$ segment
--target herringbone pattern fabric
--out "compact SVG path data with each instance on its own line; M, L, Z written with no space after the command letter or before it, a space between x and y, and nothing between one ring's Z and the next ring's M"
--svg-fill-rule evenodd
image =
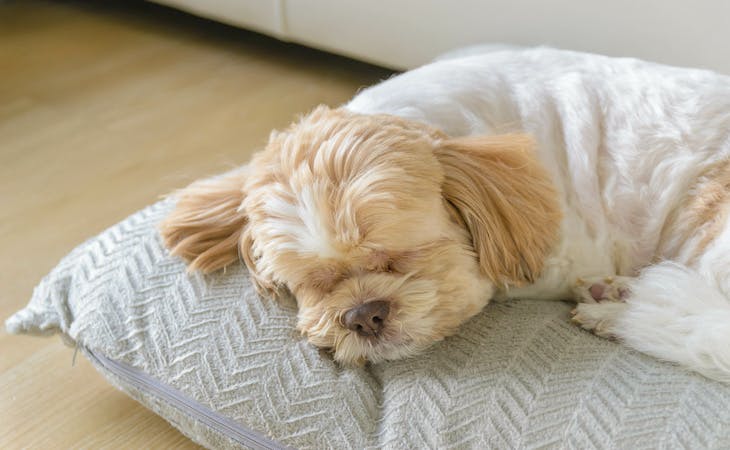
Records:
M7 321L9 331L43 334L58 332L85 347L142 370L207 407L281 443L298 448L497 448L618 448L730 448L730 387L699 377L580 331L568 322L569 304L528 301L490 305L485 312L464 326L459 334L436 346L419 358L359 369L342 369L303 340L294 329L296 309L293 301L276 302L256 296L241 266L210 277L186 273L183 263L166 255L154 225L170 210L171 202L162 202L140 212L75 249L39 284L28 307ZM141 392L132 393L204 446L230 447L231 441L197 423L192 425L176 410Z

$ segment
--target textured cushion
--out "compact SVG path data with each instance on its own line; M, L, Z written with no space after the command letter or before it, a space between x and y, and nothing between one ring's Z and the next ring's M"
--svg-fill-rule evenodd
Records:
M167 200L142 211L76 248L38 285L28 306L6 321L7 329L14 333L60 334L70 343L77 345L113 383L158 413L200 444L215 448L238 447L270 448L282 445L303 448L537 448L730 448L730 388L585 333L568 322L570 303L525 301L492 304L454 336L417 358L358 369L342 368L301 338L294 328L296 310L293 301L276 302L256 296L242 266L209 277L186 273L184 263L166 254L155 226L173 205Z

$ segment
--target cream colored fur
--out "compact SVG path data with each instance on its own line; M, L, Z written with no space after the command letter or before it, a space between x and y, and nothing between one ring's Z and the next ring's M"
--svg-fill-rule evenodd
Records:
M191 261L191 267L211 271L235 262L239 251L261 291L294 294L299 304L299 327L313 344L332 350L336 360L349 364L408 357L450 334L494 298L574 299L580 302L573 318L582 326L656 356L681 363L714 378L730 380L729 325L716 318L730 316L730 261L726 256L730 239L726 219L730 206L728 172L730 153L730 79L712 73L548 49L498 51L444 60L411 71L363 91L342 108L319 107L283 132L273 133L269 143L242 172L194 184L180 193L177 209L163 225L163 235L173 252ZM391 306L376 336L362 336L346 326L344 313L375 300Z

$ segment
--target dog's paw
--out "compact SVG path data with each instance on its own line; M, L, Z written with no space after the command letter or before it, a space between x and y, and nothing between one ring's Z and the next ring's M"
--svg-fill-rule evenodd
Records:
M627 306L625 303L613 302L615 303L583 303L579 304L571 311L572 317L572 321L587 330L592 332L598 336L610 339L616 339L615 326L617 318L623 313Z
M576 302L581 303L625 302L630 294L630 290L628 286L628 282L631 278L619 276L605 277L579 278L576 282L573 288L573 292Z

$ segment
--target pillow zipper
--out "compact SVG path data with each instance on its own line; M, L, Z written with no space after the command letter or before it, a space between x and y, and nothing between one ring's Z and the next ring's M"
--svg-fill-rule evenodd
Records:
M82 348L92 362L114 375L127 384L141 392L155 396L174 407L189 417L206 425L221 434L249 448L260 450L271 450L290 449L260 434L245 428L236 422L215 412L191 399L172 387L159 381L138 369L111 359L89 348Z

